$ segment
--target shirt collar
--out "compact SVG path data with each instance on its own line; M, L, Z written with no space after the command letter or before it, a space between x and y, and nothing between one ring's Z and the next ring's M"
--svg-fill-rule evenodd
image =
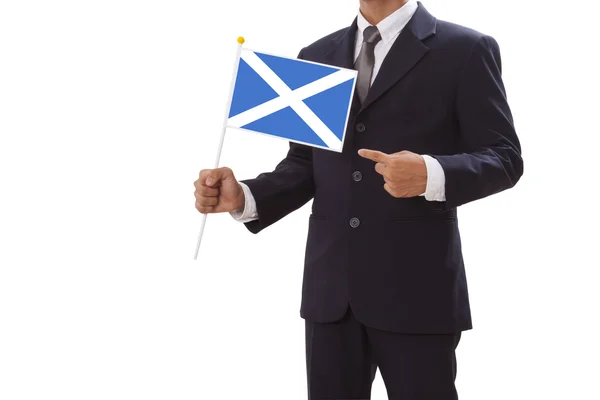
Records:
M409 0L403 6L380 22L377 26L382 38L382 41L387 44L396 37L401 30L406 26L418 8L417 0ZM371 25L364 17L359 10L357 18L357 25L360 36L362 42L363 31Z

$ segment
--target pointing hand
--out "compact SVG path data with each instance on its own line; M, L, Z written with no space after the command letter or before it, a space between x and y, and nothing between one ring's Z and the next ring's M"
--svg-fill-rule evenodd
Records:
M386 154L380 151L365 149L361 149L358 153L362 157L376 162L375 169L384 178L384 189L395 198L407 198L419 196L426 192L427 181L427 169L424 159L421 155L406 151L390 154Z

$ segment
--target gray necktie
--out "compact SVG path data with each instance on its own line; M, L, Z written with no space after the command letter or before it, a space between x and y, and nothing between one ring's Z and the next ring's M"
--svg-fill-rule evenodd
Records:
M368 26L363 33L363 43L358 57L355 63L355 67L358 71L357 82L356 88L361 104L362 104L367 96L371 83L374 64L374 49L377 43L381 40L381 36L376 26Z

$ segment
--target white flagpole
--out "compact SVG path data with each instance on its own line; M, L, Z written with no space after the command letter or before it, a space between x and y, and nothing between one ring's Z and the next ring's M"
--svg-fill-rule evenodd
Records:
M219 167L222 150L230 111L234 88L238 71L240 56L241 58L242 47L246 40L242 37L237 38L238 46L234 65L234 69L230 87L230 89L225 111L223 126L220 141L214 166L215 169ZM194 260L197 260L198 255L207 218L208 214L202 214L202 218L200 230L197 241L197 245L195 251Z

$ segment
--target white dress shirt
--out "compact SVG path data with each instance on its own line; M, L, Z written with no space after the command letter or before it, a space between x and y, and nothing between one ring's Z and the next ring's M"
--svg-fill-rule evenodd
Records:
M390 49L402 30L408 23L418 8L417 0L409 0L405 5L387 17L378 24L377 27L381 35L381 39L376 45L374 51L375 59L371 83L374 82L384 60ZM427 155L422 155L425 161L427 173L427 178L426 191L422 195L429 201L445 201L445 175L443 169L437 160ZM244 209L232 212L231 215L237 220L241 222L248 222L258 218L255 199L247 185L240 183L243 189L245 197L245 204ZM354 59L356 60L360 52L363 40L363 33L366 28L371 25L363 16L360 10L357 17L357 30Z

